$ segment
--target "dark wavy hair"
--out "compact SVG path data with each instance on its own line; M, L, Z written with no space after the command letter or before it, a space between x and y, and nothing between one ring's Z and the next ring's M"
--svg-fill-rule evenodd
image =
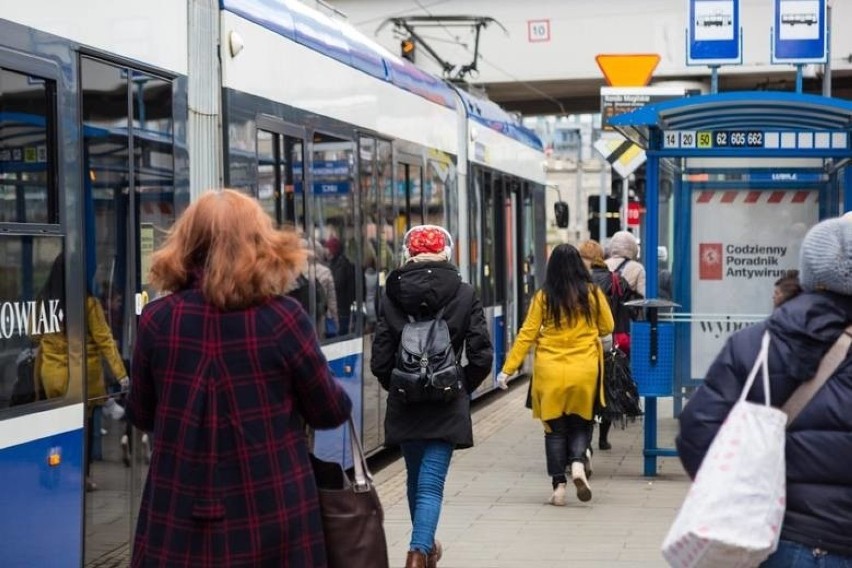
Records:
M591 297L595 287L578 251L575 247L569 244L560 244L553 250L549 259L543 289L547 317L552 318L557 328L561 326L563 320L570 326L575 324L579 317L583 317L587 323L591 324L593 320L593 314L597 309L597 298L594 299L595 305L593 309Z

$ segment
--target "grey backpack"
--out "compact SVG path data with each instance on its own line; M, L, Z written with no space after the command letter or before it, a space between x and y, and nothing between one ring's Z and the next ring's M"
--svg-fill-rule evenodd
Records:
M448 402L464 392L463 371L454 351L448 326L443 317L444 307L432 319L418 321L410 314L401 334L395 367L392 371L389 390L392 395L398 396L408 403L425 402Z

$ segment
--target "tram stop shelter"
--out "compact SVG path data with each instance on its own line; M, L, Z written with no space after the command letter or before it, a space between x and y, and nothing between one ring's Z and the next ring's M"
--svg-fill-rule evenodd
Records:
M611 124L627 138L646 149L646 211L640 237L643 251L657 251L660 244L668 247L669 266L661 266L655 253L645 255L647 299L657 299L661 271L671 270L673 308L651 301L646 309L653 317L633 325L631 361L640 394L645 397L644 444L644 475L655 476L658 456L675 456L677 450L657 447L657 398L674 396L674 412L679 414L684 397L701 382L707 370L729 336L742 327L763 319L771 312L774 282L788 270L798 268L800 243L808 229L822 219L834 217L852 208L852 102L814 95L786 92L728 92L675 99L651 105L611 118Z

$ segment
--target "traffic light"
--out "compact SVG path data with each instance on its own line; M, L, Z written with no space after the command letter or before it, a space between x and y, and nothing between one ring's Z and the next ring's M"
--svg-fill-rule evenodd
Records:
M401 57L413 63L415 60L416 45L414 40L411 38L406 38L401 41L400 47Z
M611 196L607 196L606 201L606 235L602 238L608 238L620 230L620 200ZM602 243L602 239L599 230L599 222L600 214L599 209L600 199L600 195L592 195L588 197L588 222L587 226L590 234L590 238Z
M569 208L568 204L562 201L559 201L554 204L554 212L556 224L558 228L567 228L569 225Z

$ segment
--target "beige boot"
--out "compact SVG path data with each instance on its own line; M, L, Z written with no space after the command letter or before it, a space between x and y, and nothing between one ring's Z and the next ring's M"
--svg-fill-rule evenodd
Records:
M407 555L406 563L404 568L427 568L427 554L417 551L409 551Z
M583 462L576 461L571 464L571 476L577 492L577 496L580 501L585 502L591 500L592 496L591 488L587 479Z

